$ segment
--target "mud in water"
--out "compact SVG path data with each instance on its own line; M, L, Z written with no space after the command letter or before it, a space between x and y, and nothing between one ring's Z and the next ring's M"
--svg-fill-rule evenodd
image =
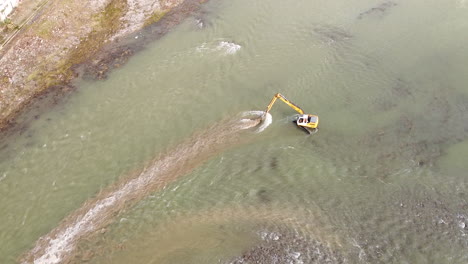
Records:
M330 45L335 43L336 42L340 42L348 40L352 38L353 37L350 33L343 29L342 28L330 25L317 25L319 26L315 26L312 30L312 35L323 41L325 43Z
M229 243L228 239L246 239L250 240L247 247L241 250L233 258L228 255L220 256L219 263L301 263L342 263L346 263L345 250L342 246L344 240L333 227L326 215L320 208L312 206L307 208L286 208L279 205L258 205L254 206L234 206L183 213L173 216L170 221L161 224L152 230L140 241L135 244L129 242L118 245L118 258L128 259L128 261L142 252L152 250L151 258L154 263L171 263L177 255L188 249L204 252L215 244ZM80 263L91 255L90 263L113 263L113 258L107 258L106 250L102 251L99 246L93 244L92 248L86 247L71 263ZM235 227L236 238L232 238L225 233ZM224 233L222 240L217 240L218 232ZM205 234L202 230L206 230L207 226L210 231Z
M76 87L72 84L65 84L63 85L58 85L51 87L38 96L25 107L26 109L13 120L9 120L7 125L4 127L0 127L0 151L3 146L8 144L5 142L13 141L15 137L28 133L28 138L32 137L34 131L30 129L31 122L40 118L42 114L50 110L59 104L65 104L73 93L76 91Z
M265 230L262 234L262 238L263 242L259 245L247 251L234 260L229 262L229 264L254 263L337 263L346 263L346 261L340 253L332 250L319 241L311 239L306 239L299 236L290 231L284 230L273 232Z
M119 183L103 191L95 198L87 202L79 209L66 218L59 226L38 240L34 248L23 256L21 263L48 263L63 263L69 258L79 241L100 230L108 224L121 210L134 204L152 192L163 188L169 183L174 181L179 177L187 173L217 153L231 146L243 143L249 139L241 132L246 129L256 127L262 120L258 117L254 119L243 119L239 118L221 121L217 124L209 128L176 147L153 161L136 176L124 179Z
M380 18L387 14L390 8L391 8L398 5L396 3L392 1L387 1L380 4L365 11L360 13L357 18L357 19L361 19L369 17L373 17Z

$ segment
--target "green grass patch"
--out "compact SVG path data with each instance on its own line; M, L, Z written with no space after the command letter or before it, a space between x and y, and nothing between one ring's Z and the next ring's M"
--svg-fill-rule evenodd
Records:
M52 36L52 30L55 25L55 23L49 20L45 20L47 21L43 21L40 25L38 25L35 31L37 35L41 37L41 38L48 39Z
M166 15L169 11L170 10L165 10L167 11L162 11L153 13L144 23L144 25L145 27L152 24L157 22Z
M85 38L82 39L79 46L71 51L67 58L55 63L55 69L50 71L40 69L37 71L30 74L27 78L30 81L34 81L43 89L66 82L72 79L74 75L73 71L71 70L72 66L82 63L92 58L104 44L106 40L120 28L121 24L120 18L125 14L127 6L125 0L112 0L105 8L102 12L97 14L93 17L91 19L95 24L93 31ZM43 34L46 38L50 32L47 30L50 24L45 23L39 28L43 28L43 32L37 34ZM43 69L47 69L48 61L43 61L44 65Z

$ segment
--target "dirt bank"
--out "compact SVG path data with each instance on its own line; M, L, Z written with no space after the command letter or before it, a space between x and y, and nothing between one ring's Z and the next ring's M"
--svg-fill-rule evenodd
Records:
M107 71L112 68L120 66L137 50L141 49L149 39L153 40L165 33L193 11L204 1L196 0L50 0L42 3L41 9L34 10L29 23L23 26L17 35L0 50L0 131L4 131L15 123L19 115L40 97L52 90L55 96L68 93L71 89L70 81L78 76L78 68L85 68L84 72L98 78L104 78ZM160 28L152 38L144 38L140 41L126 41L133 34L143 29L150 30L153 28Z

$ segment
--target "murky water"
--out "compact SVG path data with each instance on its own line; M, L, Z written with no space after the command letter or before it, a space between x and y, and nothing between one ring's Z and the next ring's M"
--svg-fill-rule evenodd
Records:
M12 263L34 246L37 239L51 231L67 216L114 182L132 175L161 154L168 152L193 134L246 110L264 109L275 92L281 92L309 113L320 115L320 131L309 137L290 123L294 111L280 102L272 108L273 122L264 132L250 136L249 142L220 152L194 170L170 183L164 189L152 192L134 206L128 207L113 216L113 222L94 235L80 242L74 256L74 262L108 263L273 263L273 259L281 263L468 263L468 183L466 178L468 149L468 63L468 4L463 1L294 1L209 1L201 14L188 19L169 34L132 58L125 66L112 72L106 81L79 80L77 92L66 102L41 115L21 134L0 143L0 263Z

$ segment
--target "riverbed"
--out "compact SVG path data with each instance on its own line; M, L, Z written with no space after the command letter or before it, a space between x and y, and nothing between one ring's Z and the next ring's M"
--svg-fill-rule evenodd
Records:
M291 124L295 111L278 101L272 109L273 123L261 133L248 132L249 142L240 140L158 190L147 194L133 206L126 207L113 215L111 222L94 235L80 242L73 254L73 262L106 263L247 263L259 260L269 264L275 258L288 263L468 263L468 182L466 177L468 149L468 90L467 86L468 4L461 0L361 1L223 1L208 1L199 12L135 55L123 66L110 72L105 80L95 80L87 76L75 81L76 92L48 110L31 113L32 120L26 128L0 142L0 263L14 263L65 218L115 183L138 173L156 158L168 153L194 134L251 110L264 110L273 95L279 91L307 112L320 116L320 131L310 136Z

